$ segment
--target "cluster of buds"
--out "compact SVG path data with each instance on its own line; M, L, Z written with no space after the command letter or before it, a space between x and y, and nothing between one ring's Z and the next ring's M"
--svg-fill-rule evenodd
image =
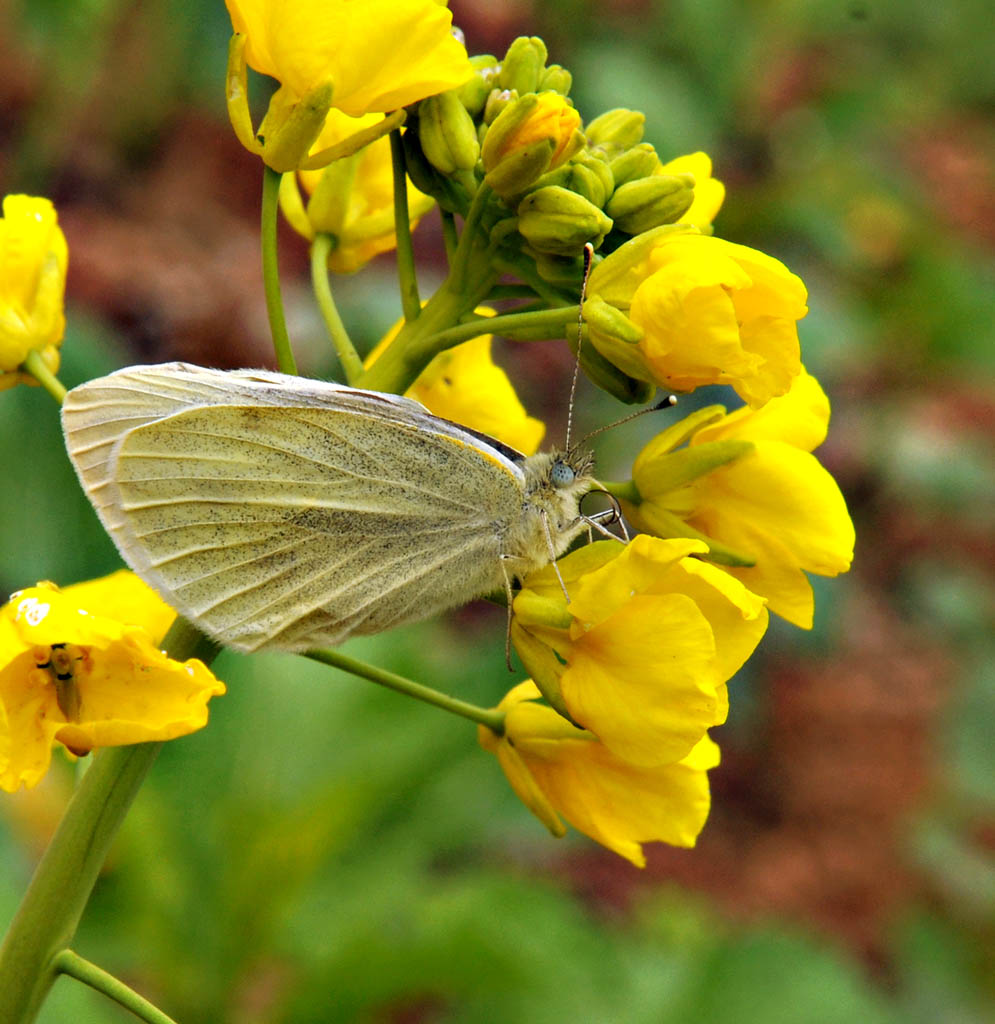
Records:
M445 210L465 217L482 183L499 199L484 221L504 247L517 247L534 259L541 275L554 284L576 279L585 244L607 254L637 234L682 219L695 199L696 174L662 163L651 144L643 142L644 114L622 109L606 112L585 126L569 98L571 74L559 65L546 65L547 51L542 39L521 37L514 41L501 61L490 55L471 58L476 74L461 87L423 100L409 111L404 140L407 170L419 190L434 197Z

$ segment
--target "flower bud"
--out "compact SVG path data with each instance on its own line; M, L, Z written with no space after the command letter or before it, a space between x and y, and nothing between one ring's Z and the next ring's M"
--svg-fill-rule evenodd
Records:
M533 185L534 190L551 186L558 186L577 193L601 209L614 189L614 183L609 169L606 163L582 151L567 163L541 177Z
M542 39L538 37L519 37L512 42L502 62L498 80L499 88L517 91L521 95L538 91L538 85L547 57L547 49Z
M555 91L565 96L569 95L572 84L572 75L568 70L559 65L551 65L544 70L540 76L537 91Z
M643 113L622 108L618 108L604 113L589 123L586 128L586 134L589 145L600 146L616 150L625 150L637 145L642 140L645 118Z
M647 177L660 169L659 159L653 146L648 143L642 143L621 153L609 161L609 165L613 175L616 186L622 185L640 178Z
M518 230L535 250L548 254L570 256L577 254L588 241L597 247L612 226L612 221L599 208L579 194L557 186L550 186L528 194L518 206Z
M488 97L496 85L496 81L499 70L496 58L491 55L480 55L470 58L470 62L476 73L465 83L455 91L461 103L472 117L479 116L484 109Z
M464 214L469 206L470 198L464 187L454 180L442 174L431 165L423 153L417 131L407 130L402 136L407 174L416 189L436 199L441 207L450 212Z
M508 103L490 126L484 138L481 155L488 185L505 198L521 193L544 173L563 164L584 145L584 137L580 129L580 116L567 99L553 92L522 96Z
M495 121L501 112L512 102L518 99L518 95L516 91L505 90L494 88L486 98L483 114L481 129L484 130Z
M692 175L660 175L642 178L625 184L616 189L607 205L606 209L619 229L633 235L649 230L662 224L675 222L691 205L694 195L694 179Z
M471 170L475 165L479 156L479 145L476 129L472 119L454 91L450 91L427 98L420 103L418 109L418 134L422 150L427 160L444 175L451 175L457 171Z

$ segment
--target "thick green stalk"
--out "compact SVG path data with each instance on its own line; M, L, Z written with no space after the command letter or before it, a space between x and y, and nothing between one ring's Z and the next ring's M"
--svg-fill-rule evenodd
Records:
M147 772L163 744L147 743L126 747L106 748L98 754L72 797L61 822L43 857L0 949L0 1020L8 1024L27 1024L34 1020L58 973L54 957L70 944L111 844Z
M0 947L0 1021L4 1024L29 1024L34 1020L59 972L56 957L70 944L113 839L163 743L152 742L123 747L109 747L94 755L92 767L83 776L46 851L40 860L28 889ZM197 656L208 662L217 648L189 625L178 618L162 645L178 661Z
M263 190L261 208L261 243L264 290L268 315L278 367L281 372L293 375L297 375L297 366L291 347L284 314L280 286L278 260L277 227L278 198L281 175L267 166L263 166Z
M324 233L317 233L311 248L311 269L312 285L321 314L343 370L346 382L353 384L363 372L363 364L350 338L335 304L328 275L327 262L333 239L331 235Z
M335 649L315 649L304 653L308 658L350 673L470 720L486 726L498 735L502 735L504 730L504 713L491 709L486 709L450 696L391 672L376 667L348 656Z

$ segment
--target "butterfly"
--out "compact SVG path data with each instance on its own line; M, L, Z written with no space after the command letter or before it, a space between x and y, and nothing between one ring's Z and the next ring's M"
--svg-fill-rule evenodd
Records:
M556 559L591 521L579 512L581 498L595 487L592 455L577 448L524 456L496 440L433 415L419 403L403 397L260 370L221 371L177 362L127 368L81 385L68 393L61 413L67 449L84 489L127 564L177 611L219 642L244 652L272 648L296 651L339 644L351 636L378 633L493 593Z

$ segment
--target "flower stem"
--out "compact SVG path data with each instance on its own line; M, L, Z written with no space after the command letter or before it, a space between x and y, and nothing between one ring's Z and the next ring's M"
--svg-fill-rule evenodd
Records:
M348 656L335 649L316 649L305 652L306 657L376 683L449 712L486 726L499 735L503 734L504 713L491 709L486 709L455 698L391 672L370 665Z
M161 742L107 748L100 752L77 788L55 834L43 856L0 950L0 1019L8 1024L26 1024L33 1021L58 973L53 959L72 939L109 848L147 772L162 746Z
M277 217L279 188L281 175L269 167L263 166L263 187L261 209L261 245L264 289L269 320L278 367L281 372L297 375L297 366L291 347L285 319L280 288L277 240Z
M477 241L476 237L482 216L492 192L487 184L481 183L474 195L471 205L466 217L456 250L452 258L449 279L452 290L458 293L464 289L466 278L470 268Z
M405 320L410 322L419 318L421 307L415 265L408 204L405 162L400 131L395 130L390 133L393 181L393 200L398 274L402 307Z
M60 823L36 869L30 885L0 947L0 1020L5 1024L29 1024L34 1020L59 972L56 959L71 942L109 848L163 742L150 742L120 747L107 747L98 753L73 794ZM196 656L207 662L218 648L186 622L178 618L161 645L172 657L181 660Z
M167 1015L120 980L69 949L64 949L53 958L53 967L59 973L75 978L97 991L102 993L149 1024L178 1024L175 1020Z
M45 363L37 349L31 349L20 367L23 371L28 373L61 405L65 397L67 390Z
M335 304L328 275L327 264L328 255L333 241L332 236L326 233L318 233L311 247L311 273L313 290L328 333L335 349L343 370L346 382L352 384L363 373L363 366Z
M540 336L544 339L560 336L565 325L576 321L579 307L573 306L547 310L505 314L492 317L482 317L440 332L431 336L430 343L441 350L486 333L498 334L514 339L518 331L529 337Z
M458 235L455 223L455 217L453 213L445 210L440 210L443 240L447 261L451 266L458 244Z

